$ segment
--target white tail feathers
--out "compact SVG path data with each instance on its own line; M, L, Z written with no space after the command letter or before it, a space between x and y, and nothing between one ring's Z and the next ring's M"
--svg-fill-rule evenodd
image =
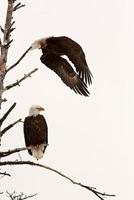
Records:
M39 144L41 145L31 146L32 156L36 158L38 160L44 157L43 156L44 152L43 154L45 144Z

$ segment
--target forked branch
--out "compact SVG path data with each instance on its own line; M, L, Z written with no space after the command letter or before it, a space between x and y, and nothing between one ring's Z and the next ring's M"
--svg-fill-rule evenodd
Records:
M15 6L14 7L13 11L15 11L23 7L26 7L24 6L26 5L19 3Z
M7 191L5 192L8 194L8 198L9 196L11 200L25 200L33 197L37 195L38 194L28 195L29 196L22 194L24 193L17 194L15 191L11 193Z
M6 172L0 172L0 177L1 175L0 179L6 176L10 176L8 177L12 176L8 173Z

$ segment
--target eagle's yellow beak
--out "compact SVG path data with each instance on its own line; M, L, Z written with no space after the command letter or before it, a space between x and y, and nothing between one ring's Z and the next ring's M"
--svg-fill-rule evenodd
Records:
M38 110L40 111L44 111L45 109L43 107L39 107Z

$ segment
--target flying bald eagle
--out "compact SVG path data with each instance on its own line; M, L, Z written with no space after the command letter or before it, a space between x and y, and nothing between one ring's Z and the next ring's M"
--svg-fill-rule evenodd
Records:
M48 129L46 121L43 115L40 114L41 111L44 111L44 107L43 109L42 107L37 105L34 105L30 107L29 112L29 116L25 118L24 123L24 135L26 147L30 147L30 149L28 149L29 154L36 158L37 160L42 158L46 148L48 144Z
M92 81L92 76L91 72L88 67L85 57L85 55L80 45L71 39L65 36L61 36L59 37L53 37L43 38L34 42L31 47L31 49L37 49L35 48L41 49L43 54L42 55L40 59L42 63L52 70L61 78L63 82L77 93L82 94L80 95L88 96L89 92L87 88L87 84L91 85ZM76 69L76 72L71 65L63 56L67 56Z

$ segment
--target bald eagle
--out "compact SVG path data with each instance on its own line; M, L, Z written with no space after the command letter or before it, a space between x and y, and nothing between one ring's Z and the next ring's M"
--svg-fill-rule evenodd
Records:
M34 42L31 46L31 49L35 49L37 48L42 50L42 55L40 59L42 63L52 70L60 77L63 82L77 93L81 95L88 96L89 92L87 88L87 84L91 85L92 81L92 75L90 70L88 67L86 60L85 55L80 45L71 39L65 36L61 36L59 37L53 37L43 38ZM71 63L66 60L63 56L67 56ZM71 64L73 64L76 69L77 70L74 70Z
M44 108L40 106L36 105L34 105L30 107L29 112L29 116L25 118L24 123L24 135L26 147L30 147L30 149L28 149L29 154L36 158L37 160L42 158L46 148L48 144L48 129L46 121L43 115L40 114L41 111L44 111Z

